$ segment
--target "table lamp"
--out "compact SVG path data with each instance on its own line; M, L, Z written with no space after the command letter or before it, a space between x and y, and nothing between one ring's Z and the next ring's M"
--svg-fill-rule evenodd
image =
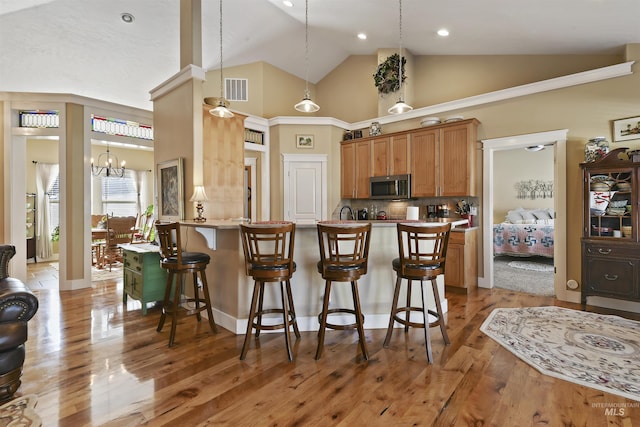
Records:
M194 192L190 200L192 202L196 202L197 217L193 221L200 222L205 222L206 218L202 216L203 212L203 208L202 201L208 201L205 191L204 186L199 185L194 187Z

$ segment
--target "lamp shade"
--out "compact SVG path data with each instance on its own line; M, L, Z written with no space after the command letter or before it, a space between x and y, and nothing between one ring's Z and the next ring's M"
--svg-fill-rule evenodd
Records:
M297 111L309 113L310 112L315 112L319 110L320 108L316 103L311 100L307 94L302 101L295 105L295 107L294 107Z
M194 187L194 192L191 198L190 199L191 202L196 202L207 201L208 199L206 195L204 186L199 185Z
M400 98L398 102L391 107L388 111L389 114L399 114L407 112L413 110L413 107L412 107L404 102L402 98Z

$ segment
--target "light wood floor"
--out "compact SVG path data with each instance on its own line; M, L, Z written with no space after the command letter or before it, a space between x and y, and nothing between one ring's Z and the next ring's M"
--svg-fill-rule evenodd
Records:
M633 401L549 377L537 372L478 330L489 313L496 307L555 305L579 309L577 305L561 303L554 299L499 290L481 289L469 296L449 294L448 329L452 344L446 347L437 328L432 329L435 363L427 365L422 330L411 330L407 335L395 332L389 349L382 348L385 330L366 330L370 359L367 363L360 358L355 331L327 331L325 353L320 361L314 361L316 333L305 332L295 346L295 363L287 362L282 333L263 334L242 363L239 358L243 338L222 329L218 335L211 334L205 321L197 325L194 317L186 319L178 326L175 348L167 349L168 325L162 333L155 332L160 310L152 307L144 318L137 300L122 304L122 281L95 283L91 289L57 292L46 262L30 267L29 285L39 297L40 309L30 324L22 386L16 395L35 394L39 397L36 409L45 426L163 426L260 426L265 425L332 426L450 425L465 426L640 426L640 407ZM606 415L602 405L626 405L624 416Z

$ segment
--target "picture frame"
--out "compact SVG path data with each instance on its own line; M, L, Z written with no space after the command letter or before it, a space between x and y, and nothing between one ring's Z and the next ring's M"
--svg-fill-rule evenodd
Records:
M156 178L158 193L157 197L158 213L158 219L170 221L179 221L184 219L184 170L183 168L184 158L180 158L157 163L157 173Z
M619 142L623 141L636 139L640 139L640 116L614 120L613 123L613 142Z
M314 135L306 134L297 134L296 137L296 148L314 148Z

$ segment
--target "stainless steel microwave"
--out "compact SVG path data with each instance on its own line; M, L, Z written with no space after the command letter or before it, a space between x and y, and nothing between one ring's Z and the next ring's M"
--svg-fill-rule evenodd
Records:
M380 177L370 177L370 199L393 199L397 200L410 198L411 178L410 174L406 174L402 175L396 175Z

